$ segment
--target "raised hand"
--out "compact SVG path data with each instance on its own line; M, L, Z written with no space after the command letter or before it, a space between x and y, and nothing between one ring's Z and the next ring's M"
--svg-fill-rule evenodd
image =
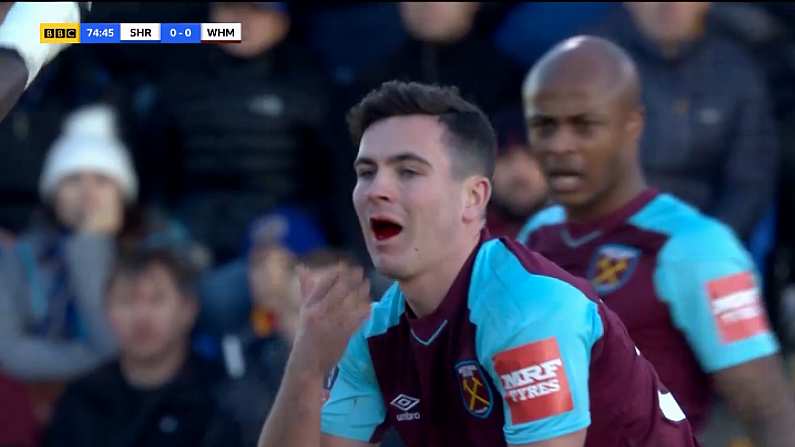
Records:
M290 362L298 363L309 372L323 375L334 367L342 355L352 335L370 313L370 285L361 267L351 267L341 264L334 268L321 273L314 273L302 267L298 271L303 303L301 307L298 328Z

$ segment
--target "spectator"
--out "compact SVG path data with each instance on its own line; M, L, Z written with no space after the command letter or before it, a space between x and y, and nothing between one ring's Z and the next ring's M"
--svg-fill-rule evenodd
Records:
M788 3L764 3L754 4L742 2L714 3L709 15L711 25L743 44L766 74L779 137L781 152L778 167L778 173L791 172L795 167L795 93L790 87L795 79L795 40L792 31L794 6ZM791 286L795 264L795 206L795 185L791 176L779 175L777 186L777 205L774 213L770 214L756 230L748 245L754 257L766 261L762 266L768 266L765 272L766 298L772 321L783 342L791 345L795 340L787 335L794 321L786 321L791 318L794 301ZM771 259L765 258L772 251Z
M76 111L68 117L63 135L53 144L40 179L40 187L43 204L39 217L17 243L0 255L0 281L4 286L0 292L0 369L28 383L35 414L42 425L48 422L52 404L62 390L64 382L88 371L107 359L116 347L101 308L102 286L118 247L134 244L148 234L163 239L181 235L185 231L153 210L142 210L136 203L137 180L125 148L115 133L115 112L107 105L94 105ZM201 256L201 248L194 253Z
M528 218L547 204L548 187L539 166L528 145L526 124L521 111L512 109L496 115L494 124L498 139L497 154L493 179L493 192L487 215L488 229L493 236L505 236L515 238Z
M116 447L126 446L169 447L192 446L241 446L236 424L221 413L213 389L222 376L222 371L190 352L190 333L199 308L192 286L192 269L185 260L165 249L147 249L123 255L117 263L108 282L106 305L107 315L120 344L120 354L118 358L69 385L58 404L53 421L45 437L45 446Z
M505 107L519 104L522 74L519 68L498 52L491 41L475 32L475 23L480 6L479 2L400 2L400 12L404 25L410 37L395 53L385 58L362 76L362 90L371 90L386 81L394 79L459 86L463 95L477 103L489 115Z
M39 202L38 186L37 181L41 167L51 143L58 136L65 118L71 111L80 106L103 99L107 85L104 72L89 54L85 46L73 45L65 50L50 63L43 67L38 76L0 123L0 157L3 161L0 167L0 227L12 235L17 235L25 229Z
M318 247L299 258L283 248L267 244L261 244L252 250L249 272L249 286L251 290L253 309L251 323L238 333L224 337L226 369L233 378L221 390L225 407L241 425L245 445L255 446L263 424L276 395L297 327L300 305L300 294L295 268L298 262L312 269L324 270L332 268L340 261L354 263L353 259L345 253Z
M143 174L148 188L146 195L159 198L175 208L180 219L190 223L192 235L209 246L219 264L235 258L240 252L246 227L256 216L280 203L300 203L311 208L325 206L323 191L330 190L328 178L321 167L328 166L326 145L322 143L327 107L325 82L317 59L287 39L290 21L285 4L276 2L248 3L215 3L210 6L210 22L242 22L244 36L243 43L193 47L195 62L176 70L159 83L159 104L153 108L151 133L141 143ZM334 213L318 213L332 220Z
M34 447L38 445L39 427L25 388L22 384L6 376L0 374L0 412L0 446L7 447Z
M794 5L787 3L715 2L708 13L709 26L744 46L765 75L770 92L774 92L770 99L773 104L774 115L780 124L785 120L790 119L795 111L795 93L789 88L795 75L795 37L792 32Z
M775 187L778 145L765 81L750 56L731 40L716 32L707 20L708 2L630 2L599 32L628 50L638 65L644 88L644 101L648 118L641 144L641 161L650 184L671 193L727 223L746 241L771 204Z
M280 290L285 279L276 274L259 278L253 283L249 281L250 269L261 261L267 261L268 271L281 271L275 267L293 265L296 259L313 251L327 246L327 240L319 226L304 209L286 206L273 209L250 223L244 255L202 276L199 285L199 291L203 304L203 310L199 324L201 331L212 336L216 336L235 331L239 328L248 324L250 320L262 317L252 305L254 291L250 287L273 281L275 285L267 286Z
M49 152L40 180L40 192L44 207L43 218L23 235L13 249L5 254L0 261L0 347L0 368L23 381L64 381L86 372L108 359L116 347L102 309L103 284L115 255L114 241L135 224L133 206L136 198L137 180L125 149L114 133L114 114L107 106L96 105L77 111L67 121L64 132Z

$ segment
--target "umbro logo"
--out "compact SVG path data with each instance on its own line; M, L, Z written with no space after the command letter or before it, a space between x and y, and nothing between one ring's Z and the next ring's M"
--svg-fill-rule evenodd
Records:
M421 401L418 399L404 394L400 394L396 397L390 403L391 405L397 408L402 411L408 411L417 405Z
M396 419L400 422L416 420L420 420L420 412L408 412L419 404L420 399L403 394L399 394L389 404L403 412L396 415Z

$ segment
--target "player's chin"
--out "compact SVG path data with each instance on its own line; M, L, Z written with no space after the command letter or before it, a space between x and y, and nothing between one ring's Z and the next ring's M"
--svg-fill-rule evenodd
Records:
M550 189L550 197L556 202L565 207L580 207L589 203L590 203L592 195L588 193L586 189L570 190L562 190Z
M401 262L396 257L382 254L371 254L371 256L374 266L379 273L395 280L399 280L407 276L407 271L405 263Z

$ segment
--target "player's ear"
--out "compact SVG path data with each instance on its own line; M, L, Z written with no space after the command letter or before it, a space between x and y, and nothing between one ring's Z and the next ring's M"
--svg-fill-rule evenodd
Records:
M626 129L629 134L634 141L639 141L644 127L645 121L645 110L643 106L639 106L629 112L629 116L626 122Z
M465 181L464 195L464 213L463 217L466 222L478 220L482 219L491 196L491 184L488 178L481 176L472 176Z

